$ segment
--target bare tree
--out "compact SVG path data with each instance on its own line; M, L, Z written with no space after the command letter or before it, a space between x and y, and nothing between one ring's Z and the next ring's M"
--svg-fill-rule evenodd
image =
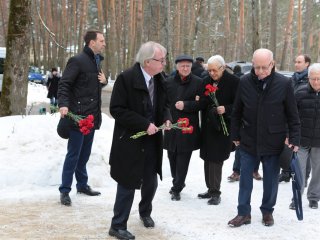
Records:
M271 16L270 33L270 50L272 51L274 55L274 59L276 59L276 52L277 34L277 1L279 0L272 0L271 9L271 13L270 18Z
M259 25L259 0L251 0L252 14L252 51L253 53L256 49L260 48L260 42Z
M289 4L289 8L287 20L285 31L284 42L280 67L280 69L284 69L286 61L287 52L287 48L291 37L292 35L292 25L294 6L294 0L290 0Z
M25 110L27 103L27 93L28 81L27 81L29 62L30 34L31 14L31 0L11 0L10 5L7 40L6 45L7 52L4 70L2 93L0 101L0 116L16 115L21 114L25 114Z

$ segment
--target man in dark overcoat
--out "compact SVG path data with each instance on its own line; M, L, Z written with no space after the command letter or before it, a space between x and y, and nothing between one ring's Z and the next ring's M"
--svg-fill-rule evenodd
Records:
M267 49L262 48L255 51L252 58L253 66L250 74L247 74L241 78L232 114L231 134L234 144L240 148L240 157L241 169L238 200L238 212L237 216L228 222L228 226L237 227L242 225L251 223L251 195L253 188L253 183L252 172L258 161L262 161L263 171L263 195L260 210L262 214L262 223L266 226L271 226L274 224L273 213L277 198L278 188L278 177L280 169L279 156L283 149L286 138L288 135L288 145L294 151L298 151L300 136L300 122L293 90L292 85L289 79L275 71L275 63L273 59L273 53Z
M163 124L170 125L171 117L169 107L166 103L165 83L162 72L166 62L166 49L160 44L153 42L148 42L141 45L136 57L136 63L130 68L121 73L117 78L114 85L110 103L110 112L115 120L114 130L109 162L111 167L111 176L117 183L117 192L114 207L114 215L112 219L109 235L114 236L120 239L132 239L136 238L127 229L127 221L129 217L132 205L134 199L135 189L141 189L141 200L139 204L139 216L146 228L154 227L154 222L151 217L152 207L152 202L158 185L157 174L162 178L162 169L163 140L162 131L156 127ZM129 138L133 135L142 131L146 131L146 135L135 139Z
M100 128L102 119L101 112L101 88L107 84L107 80L98 63L96 59L102 60L104 58L99 54L105 49L105 39L101 31L91 30L86 32L84 39L85 45L82 53L78 55L71 57L68 62L58 85L58 101L59 109L62 119L59 121L68 121L67 115L69 111L75 114L83 116L94 115L94 127L88 135L83 135L79 130L78 124L72 124L73 127L67 131L68 144L68 148L63 167L62 174L62 182L59 188L61 205L71 206L70 193L74 174L77 181L77 192L92 196L100 195L100 192L92 190L88 183L88 176L86 166L90 156L95 130Z
M232 142L230 136L230 118L233 105L239 80L239 78L226 70L224 58L219 55L215 55L208 59L208 69L209 76L203 79L205 87L207 84L217 86L216 96L219 106L216 105L210 96L206 96L207 108L202 112L201 125L201 141L200 156L204 161L204 169L206 185L209 191L198 195L199 198L210 198L208 202L209 205L218 205L221 200L221 190L220 192L223 162L228 159L232 148ZM222 116L225 122L227 130L227 133L223 131L222 124L220 115Z
M170 164L170 168L173 181L172 180L173 185L170 191L171 199L177 201L181 199L180 193L185 186L185 181L187 174L190 160L193 150L199 149L200 145L199 111L201 109L200 96L203 95L202 79L191 73L193 58L187 55L179 55L175 61L177 71L175 75L166 79L166 89L170 107L170 111L172 116L173 122L177 122L179 118L189 118L189 125L193 126L193 132L190 134L185 134L179 130L166 131L164 137L164 147L167 151Z

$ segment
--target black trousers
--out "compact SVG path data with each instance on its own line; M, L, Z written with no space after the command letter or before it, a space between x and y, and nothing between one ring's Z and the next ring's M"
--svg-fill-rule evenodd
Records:
M209 193L216 196L220 196L221 192L220 190L221 184L222 174L223 160L222 162L204 161L204 169L206 186L207 186Z
M192 155L192 151L188 152L178 152L168 151L168 155L169 161L170 163L171 175L173 179L172 184L173 182L173 188L172 186L171 190L177 192L181 192L182 190L185 186L185 181L187 174L191 156Z
M139 204L139 213L141 217L150 216L152 211L152 202L155 195L158 184L156 169L156 162L155 149L157 146L152 142L147 143L145 147L146 157L145 159L144 170L141 189L141 200ZM131 210L134 198L135 193L135 189L129 189L122 185L118 183L116 197L113 212L114 210L114 215L111 222L111 227L115 229L120 229L124 230L127 229L127 223Z

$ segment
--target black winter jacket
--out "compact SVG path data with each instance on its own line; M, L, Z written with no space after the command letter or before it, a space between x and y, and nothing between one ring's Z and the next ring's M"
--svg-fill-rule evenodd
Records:
M156 171L162 179L163 136L161 131L151 136L146 135L133 140L129 137L138 132L147 130L150 123L148 116L149 107L151 103L146 83L139 63L136 63L134 66L119 74L115 82L111 96L110 107L110 112L115 120L112 143L109 160L111 177L120 184L130 189L137 189L141 187L143 175L146 142L153 138L157 147L155 151L156 159ZM167 120L171 120L171 117L168 105L166 103L166 97L164 77L160 73L154 76L155 100L154 105L154 123L157 127L161 125Z
M282 151L287 132L288 130L289 138L289 143L299 147L300 135L300 123L295 99L292 86L290 80L281 74L277 73L273 69L272 73L265 79L266 83L265 89L261 91L258 86L258 79L253 70L241 78L237 93L237 96L233 107L231 128L232 138L233 141L240 141L240 147L246 151L253 155L277 155Z
M189 118L189 123L193 128L193 134L183 134L182 131L173 129L169 131L165 131L164 138L164 148L170 151L185 152L189 152L200 148L199 110L201 109L201 99L196 100L196 96L203 97L203 86L201 78L191 74L183 81L178 73L177 74L166 79L166 90L168 99L170 106L170 110L174 124L180 118ZM181 111L175 108L175 103L178 101L183 101L184 105L184 109Z
M320 147L320 96L319 92L315 92L313 88L308 83L296 93L296 97L297 103L301 124L301 138L300 145L304 147Z
M75 114L86 116L90 114L94 115L94 125L95 129L99 129L101 124L101 89L103 85L98 81L98 69L94 57L93 51L87 46L85 46L82 53L69 59L64 72L59 82L58 91L58 103L59 107L68 107L69 111ZM102 55L99 59L103 60Z

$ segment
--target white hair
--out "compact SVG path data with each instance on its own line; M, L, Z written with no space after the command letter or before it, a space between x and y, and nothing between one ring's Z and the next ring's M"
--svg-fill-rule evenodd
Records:
M217 63L221 65L221 66L225 66L225 61L223 57L219 55L215 55L211 57L210 57L207 62L207 64Z
M136 62L140 63L141 66L144 67L144 61L153 58L155 54L155 52L157 48L166 55L167 51L165 47L164 48L161 44L151 41L150 41L141 45L141 46L137 54L136 55Z
M310 76L310 73L313 72L320 72L320 63L313 63L308 69L308 76Z

